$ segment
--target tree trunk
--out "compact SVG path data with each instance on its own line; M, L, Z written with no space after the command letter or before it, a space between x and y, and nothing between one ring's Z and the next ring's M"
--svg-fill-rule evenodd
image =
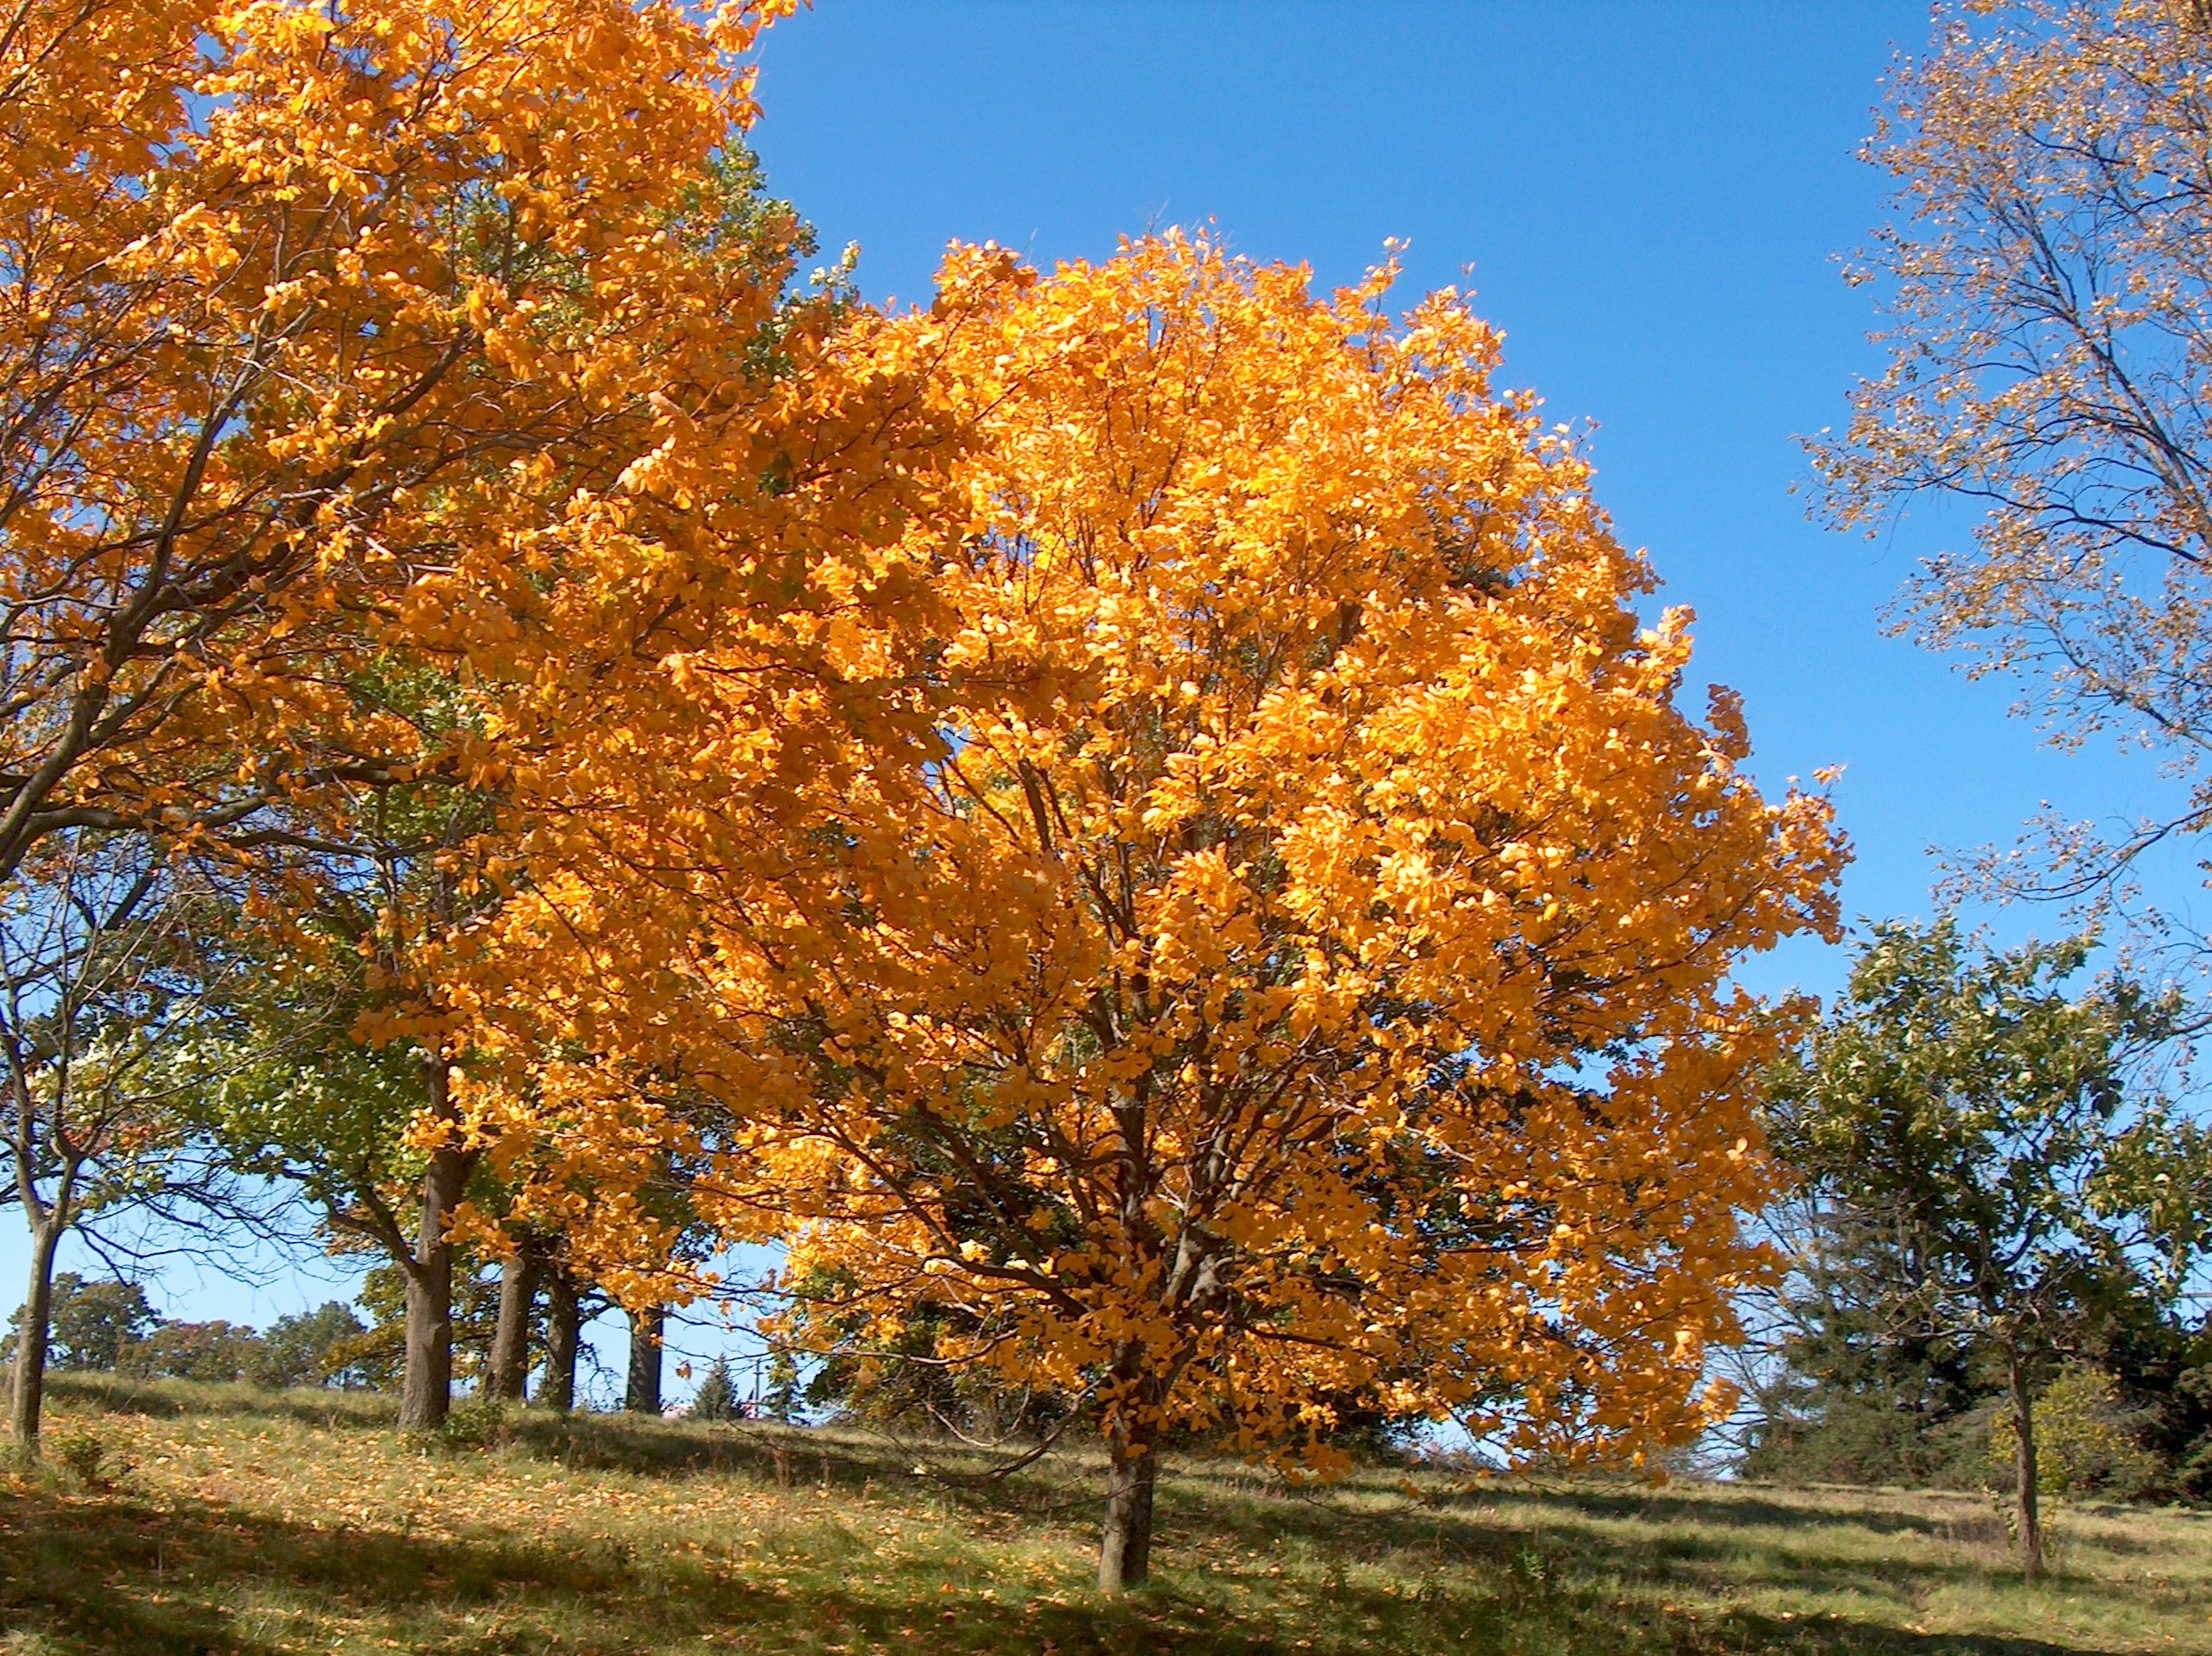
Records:
M434 1153L424 1176L422 1207L414 1257L406 1273L405 1344L399 1423L402 1431L434 1431L445 1422L451 1403L452 1349L453 1245L447 1233L452 1214L460 1200L469 1169L461 1152L447 1147Z
M662 1407L663 1340L666 1315L665 1306L654 1306L629 1312L630 1344L624 1408L629 1411L659 1414Z
M1144 1584L1147 1578L1158 1463L1158 1452L1152 1445L1130 1445L1118 1431L1110 1440L1107 1499L1097 1583L1102 1592L1115 1593Z
M568 1269L557 1262L550 1268L545 1370L538 1391L538 1403L564 1414L573 1410L580 1340L580 1311L577 1283Z
M2018 1534L2027 1582L2033 1584L2039 1580L2043 1565L2043 1540L2039 1519L2037 1455L2033 1431L2033 1405L2025 1363L2015 1355L2008 1364L2009 1403L2015 1441L2015 1472Z
M50 1214L48 1224L33 1229L31 1269L19 1323L13 1379L11 1430L18 1455L27 1462L38 1458L44 1382L51 1330L53 1266L63 1228L57 1214Z
M422 1180L422 1204L412 1258L406 1267L405 1347L398 1423L402 1431L428 1432L442 1426L451 1408L453 1248L448 1233L453 1214L461 1201L476 1156L448 1142L433 1152ZM425 1057L429 1114L444 1123L453 1122L449 1068L442 1054Z
M528 1367L527 1355L528 1331L543 1265L542 1256L527 1239L519 1245L516 1254L502 1263L497 1324L489 1359L486 1388L489 1396L501 1402L519 1402L524 1397Z

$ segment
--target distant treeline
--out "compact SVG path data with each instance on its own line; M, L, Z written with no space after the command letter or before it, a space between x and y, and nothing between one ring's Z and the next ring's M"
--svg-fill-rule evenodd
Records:
M163 1318L154 1310L142 1285L123 1281L89 1281L67 1271L55 1277L49 1360L57 1368L211 1382L246 1381L270 1390L318 1385L352 1389L378 1385L390 1365L378 1361L373 1334L348 1304L332 1300L309 1312L280 1318L265 1330L221 1320L195 1322ZM21 1313L13 1314L0 1356L12 1362Z

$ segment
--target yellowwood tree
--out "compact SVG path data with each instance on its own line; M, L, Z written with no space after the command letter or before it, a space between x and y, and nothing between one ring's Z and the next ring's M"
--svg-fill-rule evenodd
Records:
M739 656L688 655L684 708L632 726L626 768L656 807L599 827L608 853L591 870L545 880L506 916L516 977L593 1062L541 1068L507 1130L563 1189L592 1188L563 1226L616 1257L645 1208L616 1194L670 1146L696 1162L690 1200L727 1234L784 1233L802 1296L793 1337L890 1345L926 1320L942 1360L1083 1397L1111 1453L1101 1583L1143 1580L1162 1435L1202 1428L1255 1454L1325 1463L1329 1396L1460 1416L1519 1452L1632 1454L1678 1440L1709 1417L1702 1358L1754 1255L1735 1223L1767 1190L1752 1078L1776 1050L1762 1006L1729 985L1732 962L1792 931L1831 931L1841 844L1818 797L1760 798L1735 697L1717 691L1703 726L1679 709L1689 617L1638 620L1650 571L1613 540L1571 443L1540 427L1533 399L1492 389L1497 338L1447 292L1395 320L1382 308L1389 277L1321 299L1297 270L1258 267L1172 235L1040 279L989 249L954 255L936 308L870 336L895 368L919 362L966 441L939 511L918 513L882 568L929 571L938 638L912 706L939 738L918 766L857 743L769 795L727 781L783 738L710 719ZM865 630L830 628L851 681L885 659Z

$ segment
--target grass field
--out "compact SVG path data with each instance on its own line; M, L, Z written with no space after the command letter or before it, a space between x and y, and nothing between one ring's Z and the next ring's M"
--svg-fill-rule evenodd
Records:
M520 1416L427 1446L395 1439L382 1400L333 1394L90 1384L64 1376L54 1391L47 1467L0 1478L0 1651L9 1656L410 1651L458 1655L712 1652L1089 1653L1662 1653L2069 1656L2106 1652L2212 1652L2212 1514L2069 1508L2057 1514L2055 1579L2031 1592L2010 1573L2002 1520L1986 1501L1967 1496L1711 1486L1478 1486L1424 1474L1411 1494L1381 1472L1310 1497L1283 1491L1239 1464L1184 1465L1163 1489L1153 1586L1119 1602L1093 1593L1093 1470L1071 1457L994 1483L972 1462L857 1436L597 1416Z

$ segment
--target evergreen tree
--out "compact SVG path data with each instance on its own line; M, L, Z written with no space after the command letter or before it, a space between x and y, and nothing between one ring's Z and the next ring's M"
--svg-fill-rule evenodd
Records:
M695 1396L690 1412L693 1418L711 1421L726 1421L740 1418L744 1413L726 1358L718 1356L702 1379Z

